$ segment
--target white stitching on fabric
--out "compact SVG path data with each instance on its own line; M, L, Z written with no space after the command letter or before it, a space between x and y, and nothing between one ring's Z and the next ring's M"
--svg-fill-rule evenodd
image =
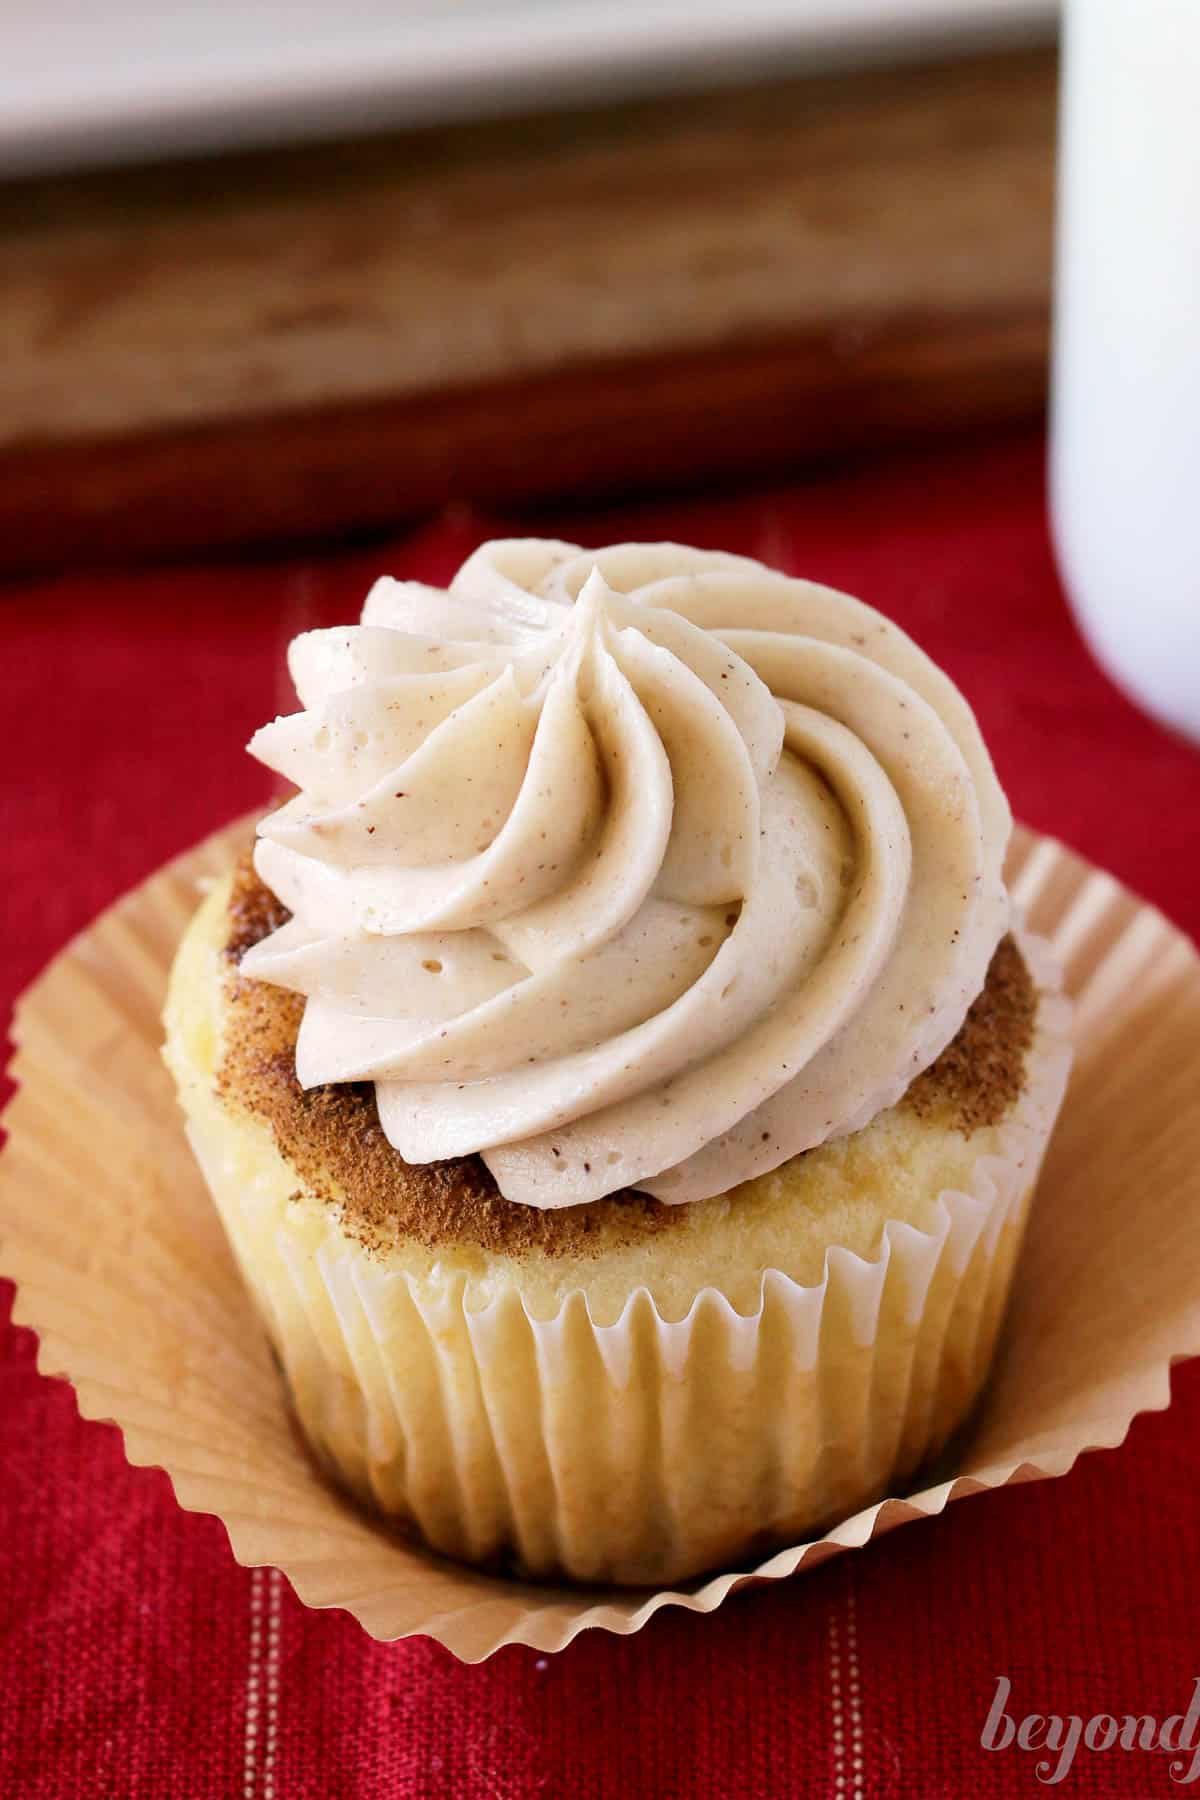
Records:
M848 1583L845 1593L845 1652L843 1657L841 1628L839 1624L837 1600L828 1616L829 1686L832 1727L832 1759L835 1797L839 1800L865 1800L865 1769L864 1736L861 1699L861 1676L858 1649L855 1591ZM847 1726L849 1738L849 1752L847 1748Z
M851 1793L854 1800L861 1800L865 1792L864 1745L860 1669L858 1650L855 1588L852 1577L847 1587L846 1612L846 1629L848 1680L847 1684L851 1742Z
M249 1657L246 1682L246 1716L243 1767L243 1800L254 1800L256 1785L256 1771L260 1714L260 1669L263 1641L262 1569L250 1571L250 1634Z
M277 1736L280 1685L281 1644L281 1602L283 1578L279 1570L272 1567L267 1573L269 1592L266 1657L265 1725L262 1772L262 1800L274 1800L275 1790L274 1770Z
M830 1703L832 1716L832 1754L835 1790L839 1796L844 1794L846 1786L844 1717L843 1713L840 1640L836 1610L831 1610L828 1618Z
M243 1765L243 1800L273 1800L276 1793L274 1771L278 1729L281 1651L281 1617L282 1577L277 1569L254 1568L250 1573L250 1640L246 1687L246 1720Z

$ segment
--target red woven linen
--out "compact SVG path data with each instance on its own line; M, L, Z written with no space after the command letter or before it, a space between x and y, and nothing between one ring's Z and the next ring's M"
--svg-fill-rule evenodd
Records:
M305 1612L278 1574L236 1567L219 1522L179 1512L162 1473L128 1468L113 1428L79 1422L69 1387L37 1376L31 1332L0 1329L0 1797L4 1800L249 1797L626 1796L993 1796L1037 1793L1033 1755L979 1746L997 1674L1011 1678L1013 1713L1182 1712L1200 1669L1200 1362L1177 1371L1172 1411L1137 1422L1124 1449L1088 1457L1068 1478L974 1499L790 1583L740 1597L708 1619L667 1611L631 1640L590 1632L554 1659L515 1647L468 1669L428 1639L378 1646L345 1615ZM369 554L66 578L0 595L4 810L0 996L7 1001L103 904L265 793L264 778L241 750L254 726L287 705L283 647L299 628L350 619L376 571L443 579L483 535L535 530L595 542L660 535L740 551L850 589L892 614L949 670L972 700L1017 814L1097 861L1200 934L1200 755L1135 712L1088 659L1066 612L1046 542L1041 443L1027 440L714 500L547 518L454 516ZM1079 1751L1062 1792L1139 1797L1176 1792L1163 1754Z

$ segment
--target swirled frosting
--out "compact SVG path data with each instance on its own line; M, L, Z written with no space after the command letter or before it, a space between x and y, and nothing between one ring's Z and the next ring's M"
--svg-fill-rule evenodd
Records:
M301 791L260 825L255 867L294 917L244 957L243 972L307 996L295 1057L301 1084L372 1080L386 1137L413 1164L480 1153L507 1199L543 1207L578 1204L631 1185L679 1203L719 1193L826 1139L855 1130L896 1099L958 1031L1009 918L1001 871L1011 818L970 709L953 685L897 627L851 597L739 558L657 543L588 552L554 541L486 543L443 590L384 578L370 591L360 626L301 634L288 658L303 710L260 729L249 748Z

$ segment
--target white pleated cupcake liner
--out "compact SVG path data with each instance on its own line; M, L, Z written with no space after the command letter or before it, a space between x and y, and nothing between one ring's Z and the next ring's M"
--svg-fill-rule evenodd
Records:
M970 1408L986 1375L1035 1177L1065 1086L1070 1061L1069 1014L1047 946L1025 935L1023 950L1043 991L1024 1092L962 1190L939 1195L927 1230L892 1220L874 1258L832 1247L820 1283L804 1287L776 1268L763 1271L755 1312L740 1314L716 1287L703 1288L682 1320L664 1320L646 1289L633 1292L614 1324L596 1324L581 1291L568 1295L552 1318L534 1318L513 1287L477 1306L463 1277L422 1281L385 1264L341 1232L326 1208L293 1204L294 1176L270 1148L250 1179L241 1140L219 1115L192 1113L188 1134L283 1363L299 1422L320 1460L365 1503L406 1523L437 1551L474 1562L511 1563L525 1576L642 1585L688 1578L756 1550L778 1547L876 1499L940 1448Z

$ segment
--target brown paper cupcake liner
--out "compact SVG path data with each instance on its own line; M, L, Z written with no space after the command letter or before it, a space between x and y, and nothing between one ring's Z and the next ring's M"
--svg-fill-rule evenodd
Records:
M165 974L202 882L227 868L245 823L195 849L119 903L57 959L19 1005L9 1143L0 1167L0 1266L19 1281L15 1317L39 1330L41 1369L73 1380L83 1416L116 1421L132 1462L165 1467L182 1506L221 1516L240 1562L280 1566L309 1605L346 1607L378 1638L425 1632L472 1661L511 1641L554 1650L588 1626L633 1632L663 1604L709 1612L737 1587L790 1574L981 1489L1065 1472L1083 1449L1119 1443L1136 1413L1167 1404L1170 1360L1200 1350L1200 1126L1193 1109L1200 1068L1200 962L1182 934L1103 875L1050 841L1019 833L1009 871L1017 900L1063 964L1076 1007L1077 1062L1033 1212L992 1378L945 1479L859 1510L822 1535L726 1573L653 1592L543 1586L450 1563L403 1541L321 1480L289 1422L283 1384L180 1128L172 1088L158 1055ZM616 1327L594 1327L581 1304L541 1327L518 1306L471 1315L452 1296L445 1317L427 1322L442 1356L524 1356L543 1377L560 1357L584 1358L614 1434L640 1425L606 1400L627 1380L632 1346L657 1369L666 1393L682 1392L672 1374L697 1356L752 1394L766 1335L790 1362L811 1420L830 1417L813 1372L838 1366L838 1418L851 1381L866 1430L819 1429L830 1451L807 1479L826 1482L831 1515L853 1456L899 1461L931 1435L905 1368L870 1354L881 1307L912 1317L911 1357L935 1356L951 1320L971 1351L955 1360L953 1410L971 1397L996 1333L1029 1190L1020 1137L1037 1148L1032 1114L962 1194L943 1196L944 1218L930 1234L892 1225L873 1263L833 1251L820 1290L766 1276L760 1312L748 1322L711 1295L678 1327L667 1327L640 1294ZM307 1309L315 1356L358 1358L383 1444L404 1398L389 1391L372 1340L385 1300L326 1257L291 1273L296 1304ZM498 1472L450 1462L472 1489L463 1515L481 1525L496 1504L511 1507L514 1537L535 1564L545 1490L522 1490L519 1420L491 1395ZM560 1541L587 1550L587 1506L548 1509ZM687 1453L689 1419L663 1412L663 1455ZM1052 1104L1054 1055L1026 1101ZM555 1421L557 1456L570 1459L574 1418ZM679 1515L676 1495L662 1518L666 1545ZM555 1455L535 1479L555 1484ZM795 1442L773 1448L785 1469ZM436 1493L436 1457L424 1492Z

